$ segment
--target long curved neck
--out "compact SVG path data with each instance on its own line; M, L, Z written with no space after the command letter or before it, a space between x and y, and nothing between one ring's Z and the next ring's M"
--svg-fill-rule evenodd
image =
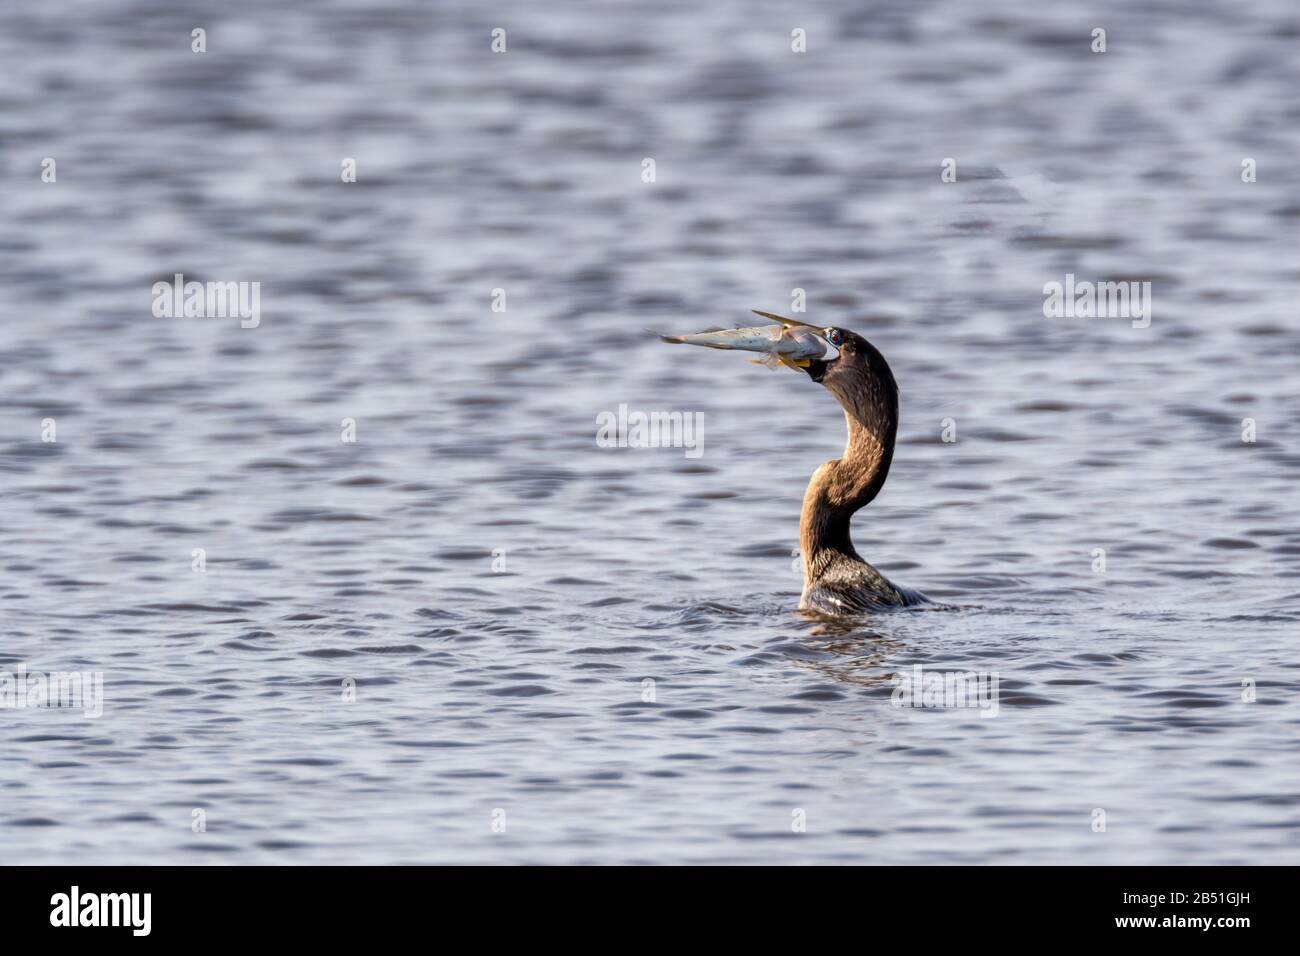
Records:
M836 388L835 394L845 409L848 437L843 457L825 463L813 474L805 494L801 515L800 536L806 582L815 580L835 556L840 555L861 561L850 540L850 520L854 513L874 499L884 485L892 459L898 420L897 389L886 365L884 377L847 391Z

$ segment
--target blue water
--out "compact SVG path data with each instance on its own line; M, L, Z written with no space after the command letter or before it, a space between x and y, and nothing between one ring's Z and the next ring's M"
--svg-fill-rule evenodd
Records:
M1300 847L1298 612L1300 588L1300 391L1296 387L1300 22L1290 4L1104 3L1068 12L1028 3L887 3L439 4L338 0L292 11L236 0L223 4L74 2L10 12L0 42L0 288L0 606L5 609L0 671L101 671L103 716L40 708L0 709L0 861L7 863L1287 863ZM805 290L808 321L857 329L886 354L902 388L900 440L886 490L853 524L858 549L888 575L958 610L884 614L839 626L798 616L797 515L808 475L843 446L844 419L831 397L800 373L762 369L733 354L664 346L643 331L747 323L751 307L789 313L793 289ZM1066 277L1152 282L1152 321L1043 317L1043 285ZM261 282L261 320L153 317L151 285L178 272L198 281ZM895 678L914 667L999 674L999 713L894 707ZM704 414L703 450L599 448L595 419L619 407ZM206 28L208 53L190 52L193 27ZM1094 27L1107 29L1107 53L1089 51ZM807 53L790 52L792 29L807 30ZM490 51L492 28L506 29L507 53ZM958 182L939 181L944 158L957 160ZM356 159L357 183L339 181L343 159Z

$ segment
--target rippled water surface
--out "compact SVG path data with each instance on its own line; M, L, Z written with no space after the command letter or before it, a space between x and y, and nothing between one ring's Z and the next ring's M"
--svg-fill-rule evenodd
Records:
M28 708L0 711L0 859L7 863L525 862L1076 863L1294 862L1300 841L1299 550L1299 20L1290 4L1104 3L1086 15L1025 3L426 4L337 0L294 11L237 3L66 3L7 12L0 97L0 454L1 669L103 671L104 716ZM806 289L809 321L856 328L887 355L902 387L900 441L884 494L854 520L858 548L893 578L959 609L892 613L837 626L795 615L798 509L809 473L843 446L844 421L831 396L800 374L751 366L739 355L662 346L642 330L744 323L751 307L788 313L793 288ZM261 323L153 317L151 283L180 272L195 280L261 281ZM916 666L1000 675L998 716L892 707L892 677ZM1044 319L1042 286L1065 277L1151 281L1153 320ZM704 413L704 450L598 448L595 417L619 406ZM208 29L208 53L189 51L194 26ZM506 28L508 53L490 52L492 28ZM791 29L807 30L808 53L790 52ZM1109 31L1105 55L1088 50L1096 26ZM344 157L357 160L358 182L339 182ZM57 182L40 182L42 158L57 159ZM958 182L939 182L944 158L957 160Z

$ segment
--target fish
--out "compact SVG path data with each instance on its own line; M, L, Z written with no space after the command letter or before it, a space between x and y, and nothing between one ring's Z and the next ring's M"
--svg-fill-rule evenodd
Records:
M737 350L766 353L763 358L754 361L772 368L783 366L794 368L807 368L813 359L821 358L828 351L823 330L805 323L764 312L754 310L757 315L775 320L778 324L768 326L710 330L694 334L670 335L648 329L662 341L674 344L689 344L724 350Z

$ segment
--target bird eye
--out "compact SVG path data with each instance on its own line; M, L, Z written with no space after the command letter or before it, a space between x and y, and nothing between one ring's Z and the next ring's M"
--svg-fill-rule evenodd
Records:
M839 347L842 342L842 336L840 330L833 328L826 329L825 335L828 342L835 347Z

